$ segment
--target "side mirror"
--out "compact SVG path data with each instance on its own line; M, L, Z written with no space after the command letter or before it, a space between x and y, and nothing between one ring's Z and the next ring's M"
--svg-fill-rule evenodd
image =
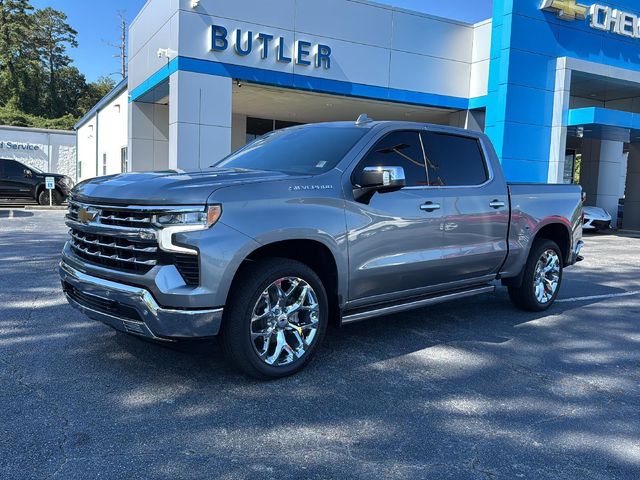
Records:
M365 167L362 172L359 179L359 183L354 190L354 198L367 204L375 193L385 193L400 190L406 186L406 179L403 167L387 166L379 166L377 167Z
M32 178L33 176L33 174L31 170L29 169L24 169L24 176L27 178Z

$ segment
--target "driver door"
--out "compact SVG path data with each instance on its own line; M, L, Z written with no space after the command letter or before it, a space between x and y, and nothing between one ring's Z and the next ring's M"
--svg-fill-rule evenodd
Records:
M437 284L442 266L443 233L441 229L443 200L437 189L428 187L424 150L419 132L402 130L388 133L376 142L355 168L351 177L352 183L357 184L357 178L364 168L374 166L403 167L406 179L406 187L398 191L374 194L368 202L348 200L346 208L350 266L349 292L350 301L365 303L392 300L420 293L430 286Z

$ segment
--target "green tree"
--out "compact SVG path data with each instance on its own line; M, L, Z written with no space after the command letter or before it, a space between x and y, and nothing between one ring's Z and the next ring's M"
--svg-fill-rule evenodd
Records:
M78 106L81 115L87 112L116 86L116 82L110 77L103 76L94 82L88 84L84 94L80 100Z
M37 47L42 63L44 64L48 74L47 111L49 118L55 118L65 114L64 102L60 102L59 87L59 82L62 70L68 67L73 62L67 54L67 47L77 47L77 33L67 22L67 16L62 12L48 7L41 10L36 10L33 15Z
M114 87L115 81L104 76L94 83L88 83L85 77L72 63L68 50L77 46L77 33L68 23L66 14L49 7L35 11L29 0L0 0L0 124L49 128L72 128L74 123Z
M26 81L33 65L34 55L33 45L31 41L32 23L32 16L29 14L33 9L28 0L0 0L0 103L5 104L10 103L17 106L23 106L23 94L27 88Z

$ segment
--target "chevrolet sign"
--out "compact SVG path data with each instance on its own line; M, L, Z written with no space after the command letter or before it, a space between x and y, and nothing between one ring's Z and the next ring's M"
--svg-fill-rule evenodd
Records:
M79 221L84 224L88 224L96 220L99 214L99 210L95 208L91 207L80 207L77 216Z
M556 13L559 18L569 21L579 20L583 20L589 17L589 21L590 27L597 30L610 32L631 38L640 39L640 18L638 15L626 12L616 8L599 4L594 4L590 6L580 4L575 0L544 0L540 8L545 11Z
M588 11L588 7L577 3L577 0L544 0L541 9L547 11L551 11L557 14L560 19L567 20L575 20L577 19L584 20Z

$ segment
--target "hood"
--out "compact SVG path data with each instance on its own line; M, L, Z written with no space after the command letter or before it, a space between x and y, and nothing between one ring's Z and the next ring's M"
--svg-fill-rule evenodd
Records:
M287 179L293 176L284 173L253 170L229 169L209 169L204 171L188 172L174 170L166 171L122 174L97 178L79 183L73 190L73 197L80 201L117 204L159 205L204 205L211 194L217 189L232 185L254 183Z
M605 210L603 208L590 206L585 206L583 209L585 217L592 220L611 220L611 215Z
M52 177L55 179L61 179L65 177L69 177L67 175L56 173L41 173L33 171L34 175L38 177Z

